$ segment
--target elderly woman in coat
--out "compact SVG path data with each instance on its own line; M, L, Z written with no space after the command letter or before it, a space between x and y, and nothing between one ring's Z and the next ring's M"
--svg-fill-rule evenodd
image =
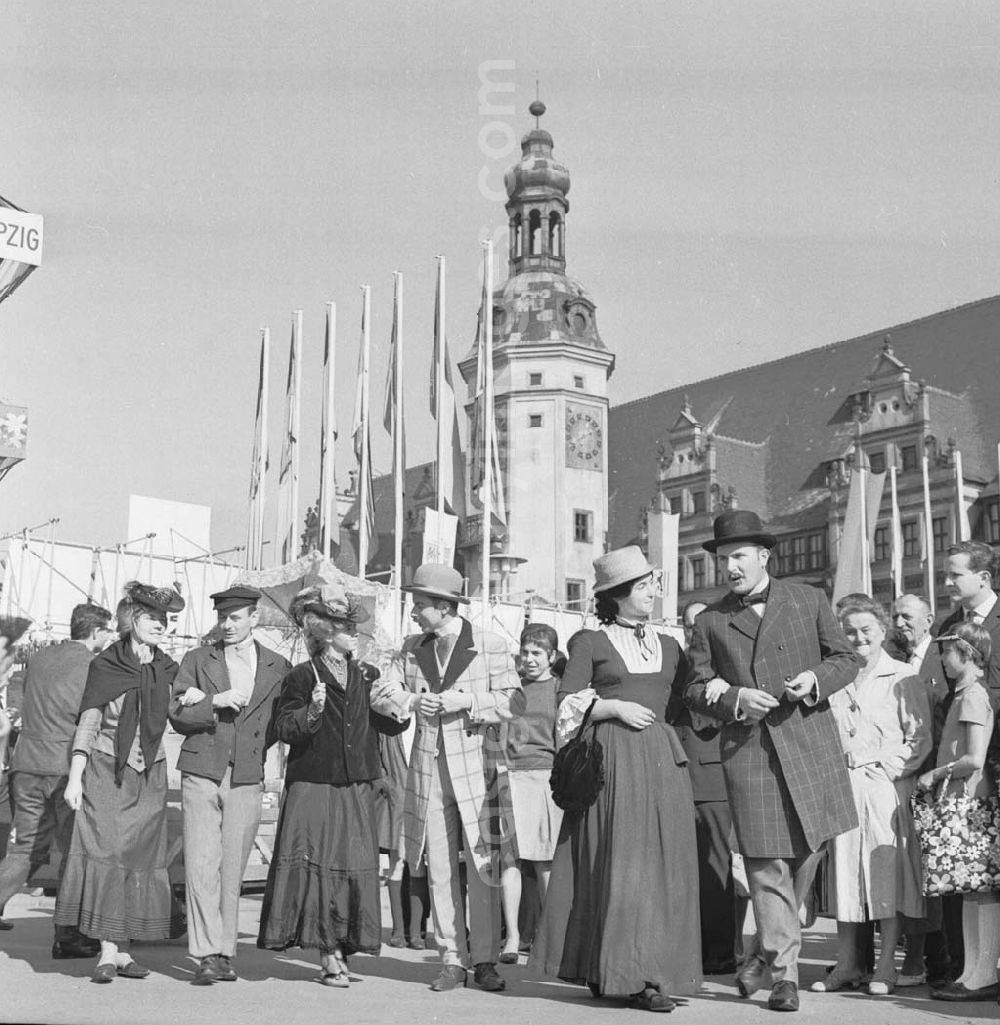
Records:
M842 627L862 664L854 681L829 699L839 727L860 822L859 826L832 839L830 846L830 890L838 931L838 962L824 980L812 984L815 992L860 987L864 971L863 922L880 921L880 959L866 989L870 995L888 995L896 985L894 955L901 928L901 916L919 920L926 913L921 883L920 851L908 802L916 783L916 773L931 747L931 713L929 689L907 664L894 660L883 648L889 619L880 604L861 594L844 601L838 609Z
M379 953L381 928L375 798L382 773L376 732L400 733L407 725L381 716L370 708L371 685L380 677L376 668L356 660L358 624L370 617L357 599L335 585L325 585L302 590L293 603L292 614L304 632L311 659L295 667L283 680L271 720L278 739L290 745L285 778L285 792L262 906L258 947L283 950L293 946L319 949L322 984L345 989L350 982L346 957L353 952Z

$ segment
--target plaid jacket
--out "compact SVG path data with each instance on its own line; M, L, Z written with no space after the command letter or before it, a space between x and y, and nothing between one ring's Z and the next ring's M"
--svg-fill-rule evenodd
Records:
M822 592L814 588L773 579L763 619L731 593L696 618L689 657L691 664L684 700L696 712L722 719L721 759L740 852L749 857L796 857L817 849L825 840L858 826L858 819L836 723L827 699L854 679L859 665ZM782 701L760 722L734 720L739 687L764 689ZM808 668L816 674L819 701L790 702L784 696L785 683ZM711 707L704 700L705 685L716 675L727 681L732 688Z
M402 829L403 854L408 864L416 867L424 850L427 803L438 750L444 751L462 822L465 848L483 878L499 883L499 855L502 827L500 820L497 767L502 759L500 724L523 710L523 695L514 663L504 641L497 635L475 629L465 619L442 680L439 676L432 635L416 635L405 640L399 661L393 663L372 691L372 708L397 719L408 717L409 695L452 689L473 694L472 709L431 718L415 716L415 734L408 770Z

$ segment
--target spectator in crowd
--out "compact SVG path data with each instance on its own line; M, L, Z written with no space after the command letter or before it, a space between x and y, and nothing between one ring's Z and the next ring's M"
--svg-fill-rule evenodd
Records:
M514 861L502 870L502 892L506 937L500 961L505 964L517 964L520 939L518 924L522 893L522 872L528 863L533 867L539 901L544 905L553 856L563 815L552 799L550 779L556 747L556 722L558 678L553 675L552 667L559 655L557 633L551 626L536 623L526 626L520 637L520 673L526 709L507 726L506 759L513 825Z
M238 978L232 962L237 950L239 898L243 877L260 821L265 754L273 736L269 736L272 708L280 683L291 668L286 659L253 640L253 631L259 620L257 605L262 592L244 585L236 585L210 596L216 610L220 641L194 649L184 656L174 684L169 717L174 729L185 737L177 765L181 778L188 940L189 953L199 961L191 982L199 986Z
M732 822L721 764L719 741L721 726L718 720L691 712L683 703L684 679L679 679L672 692L667 718L674 726L688 758L688 767L693 793L699 868L699 895L703 974L708 975L730 974L735 971L737 942L742 946L742 926L745 915L745 900L741 899L741 912L738 923L732 868L731 834ZM708 605L695 601L687 604L682 612L685 647L689 648L696 618Z
M417 718L407 780L402 839L405 858L412 871L425 855L435 932L444 965L430 989L444 993L464 984L470 960L475 984L486 991L502 991L506 984L496 969L500 943L498 800L494 781L500 756L499 725L524 708L515 665L502 637L474 628L457 610L469 600L462 595L463 577L450 566L428 563L417 568L409 590L413 592L413 618L422 632L404 642L401 659L393 668L374 705L400 719L415 711ZM468 933L463 905L459 854L464 846L468 897Z
M158 940L175 937L183 931L180 911L173 898L167 866L166 758L162 737L166 727L171 688L179 667L159 647L166 634L168 613L182 610L185 602L176 591L131 581L125 588L132 605L128 636L106 649L90 663L72 748L72 759L63 799L76 814L66 865L56 901L56 926L72 926L100 941L100 956L92 976L94 982L109 983L116 977L145 978L150 970L136 963L128 950L131 939Z
M578 729L588 708L604 756L605 784L586 812L565 816L554 859L547 898L530 960L545 975L588 985L595 997L627 997L640 1009L664 1012L676 1007L675 997L695 993L702 982L697 879L698 868L692 793L686 766L687 756L665 714L672 687L685 677L686 661L678 643L648 626L656 595L654 572L637 546L631 546L608 553L594 561L596 610L600 629L580 631L568 641L569 659L559 687L561 728L570 733Z
M6 700L8 682L13 665L13 654L7 650L8 646L7 638L0 636L0 859L5 857L14 812L13 799L9 783L8 757L13 737L13 722ZM14 925L3 918L4 904L0 901L0 931L10 931Z
M866 596L844 604L839 611L840 623L861 664L856 679L830 697L846 758L860 825L830 840L829 885L832 911L837 919L838 949L836 964L826 978L813 984L812 991L827 992L862 986L865 968L868 922L878 921L881 939L879 961L867 986L869 995L891 994L896 984L895 953L903 917L922 919L925 912L922 890L920 850L909 805L916 775L931 746L930 728L931 714L929 690L921 684L907 664L893 659L883 648L889 622L883 607Z
M356 952L378 954L382 940L375 800L381 772L376 731L401 732L406 726L376 713L371 707L371 688L379 673L374 667L357 661L357 625L370 617L358 599L337 586L325 584L300 591L292 605L292 615L303 630L310 658L285 676L273 713L275 737L289 745L284 797L264 897L257 944L260 948L282 950L295 946L319 951L322 983L343 989L350 985L347 957Z
M990 696L984 686L993 649L986 622L976 624L970 615L965 621L954 621L949 631L938 636L943 666L952 686L952 694L939 746L935 767L919 776L919 785L928 789L947 779L950 794L968 792L976 798L985 798L995 793L995 782L984 769L989 742L993 734L995 718ZM998 998L997 965L1000 955L1000 895L993 893L964 893L962 900L963 945L964 953L963 972L957 979L931 991L931 998L954 1002L993 1001Z
M713 538L702 545L720 561L730 593L697 616L690 653L691 669L684 699L695 712L714 715L723 721L720 750L738 845L744 859L757 925L756 951L739 970L736 984L745 998L770 981L769 1008L778 1011L798 1011L798 956L801 945L799 908L811 883L825 841L859 824L835 719L827 699L854 679L859 664L820 590L769 577L768 560L776 541L750 509L722 513L713 523Z
M903 594L893 604L892 622L895 635L905 650L905 660L915 673L920 672L926 658L932 642L933 613L926 599L914 594Z
M114 636L111 613L98 605L86 603L75 606L70 615L70 639L44 647L32 655L27 666L21 712L22 731L12 759L12 790L14 801L14 826L16 841L10 844L4 861L0 865L0 909L22 888L33 871L47 862L54 844L61 850L60 879L65 868L74 815L63 799L68 779L72 745L81 702L92 660ZM52 954L54 958L93 957L97 952L96 944L83 938L74 924L56 925Z

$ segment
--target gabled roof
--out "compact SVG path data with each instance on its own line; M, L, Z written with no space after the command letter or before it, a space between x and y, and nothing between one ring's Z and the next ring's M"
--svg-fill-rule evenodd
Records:
M680 383L674 388L611 408L609 422L610 546L618 547L636 536L640 511L651 499L657 488L657 445L664 441L683 410L685 396L689 396L693 413L705 423L727 399L732 399L718 422L719 434L754 442L769 440L765 483L769 508L758 512L774 516L812 505L816 466L850 441L850 425L836 426L838 410L878 364L887 329L883 327L871 333L699 381ZM1000 403L994 398L1000 375L1000 296L984 299L889 328L895 359L911 369L912 376L952 395L932 397L932 428L942 450L953 435L961 448L966 475L990 480L997 474L991 458L1000 435ZM737 503L743 508L751 506L737 484Z

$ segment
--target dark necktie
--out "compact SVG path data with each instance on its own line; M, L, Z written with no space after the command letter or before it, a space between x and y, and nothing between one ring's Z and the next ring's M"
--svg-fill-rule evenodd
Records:
M742 608L746 608L758 604L766 604L768 597L768 589L763 590L765 591L744 595L740 597L740 603Z

